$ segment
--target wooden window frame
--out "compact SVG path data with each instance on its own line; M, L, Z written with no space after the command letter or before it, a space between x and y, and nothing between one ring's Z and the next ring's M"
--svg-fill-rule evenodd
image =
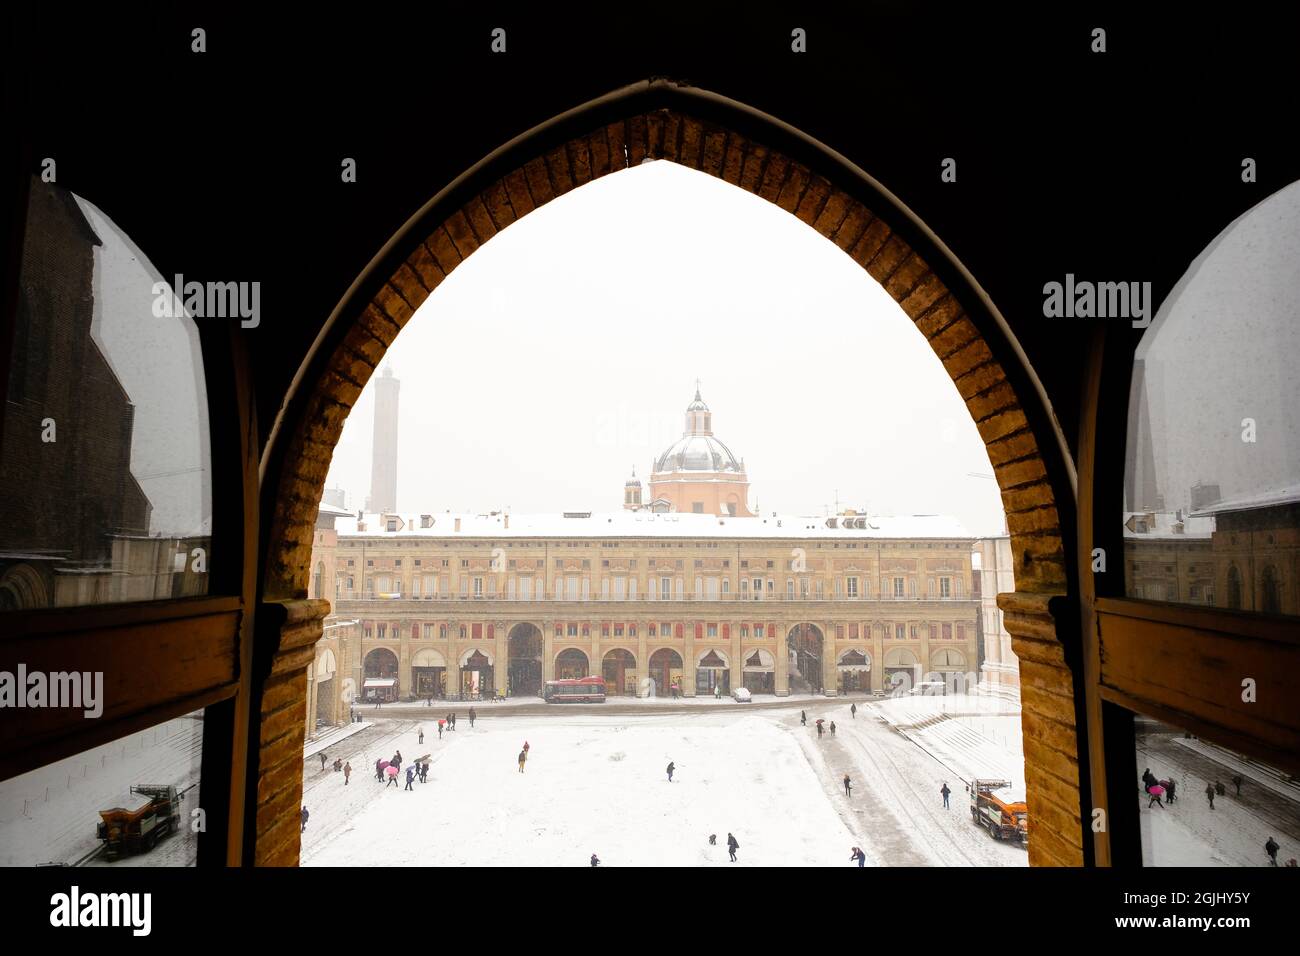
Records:
M1293 773L1300 773L1300 698L1285 687L1287 678L1300 672L1300 631L1295 618L1206 606L1150 601L1126 596L1122 520L1130 389L1134 357L1141 334L1125 326L1103 326L1094 334L1087 358L1079 450L1078 562L1080 583L1082 681L1088 730L1087 754L1093 809L1103 811L1106 827L1092 835L1097 865L1142 866L1138 802L1133 796L1136 762L1134 714L1153 718ZM1257 682L1256 701L1243 703L1241 681L1249 677ZM1095 548L1106 554L1107 573L1092 573Z
M197 863L201 866L239 865L251 858L255 835L249 811L255 806L256 775L248 756L256 753L256 721L252 719L253 621L257 585L259 518L258 449L251 410L252 378L236 325L199 321L198 332L207 400L212 500L212 532L207 596L154 601L15 611L0 615L0 667L23 663L33 670L104 671L106 707L100 719L87 720L80 711L56 709L11 709L0 726L0 779L8 779L201 708L205 710L199 788L207 826L197 837ZM19 163L12 171L8 194L10 234L19 237L6 261L7 294L0 312L0 394L6 393L16 324L18 278L25 239L30 163ZM4 409L0 405L0 437L4 427Z

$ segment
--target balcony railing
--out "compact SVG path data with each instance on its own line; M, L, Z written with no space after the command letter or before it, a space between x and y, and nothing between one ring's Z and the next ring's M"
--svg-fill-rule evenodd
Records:
M815 595L789 597L784 594L766 594L760 597L731 594L727 595L684 594L667 597L595 595L581 596L560 596L550 595L523 597L499 594L491 595L404 594L399 592L351 591L337 591L335 601L410 601L451 604L466 604L504 602L523 604L565 603L620 604L632 603L665 604L706 602L711 603L917 603L978 603L979 597L971 595L941 597L935 596L873 597L869 596Z

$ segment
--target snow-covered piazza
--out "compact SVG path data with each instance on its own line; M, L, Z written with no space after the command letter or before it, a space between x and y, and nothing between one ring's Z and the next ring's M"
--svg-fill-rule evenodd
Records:
M1028 854L1015 843L995 840L973 821L967 784L974 779L1005 779L1023 793L1020 720L1011 701L979 694L871 699L802 696L744 704L710 698L621 700L595 705L551 705L525 700L477 705L472 726L467 705L365 707L362 720L323 732L303 749L303 865L570 866L654 866L730 865L729 836L737 842L735 866L855 866L855 846L870 866L1026 866ZM202 721L196 713L0 784L0 863L7 865L193 865ZM1264 843L1277 841L1279 866L1300 851L1300 790L1291 778L1163 725L1146 721L1139 736L1135 782L1147 865L1265 866ZM132 788L148 783L175 786L179 826L145 851L109 860L96 833L101 811L130 805ZM1148 768L1161 781L1177 780L1177 799L1154 802L1136 778ZM376 766L401 754L400 771L377 780ZM407 769L426 761L429 774L407 781ZM1203 789L1222 782L1213 807ZM455 730L437 725L455 712Z
M510 706L480 707L472 729L464 706L457 708L456 731L437 732L438 711L409 707L409 716L381 718L334 744L324 744L325 770L316 752L305 761L304 802L310 812L302 844L303 865L589 865L593 853L603 865L699 865L728 862L728 835L735 835L739 865L780 866L849 865L852 847L864 848L867 865L1026 866L1025 850L993 840L973 824L959 771L890 728L877 711L903 701L875 705L819 697L748 706L710 700L640 702L515 715ZM989 739L976 759L990 761L982 775L1000 775L1022 762L1014 752ZM393 783L376 780L376 760L391 760L400 751L403 766ZM426 785L415 778L406 790L406 766L427 754L430 766ZM336 758L352 765L350 782L332 768ZM525 742L529 753L521 774L517 758ZM951 794L947 810L940 792L946 782ZM847 772L852 792L846 797L843 782Z

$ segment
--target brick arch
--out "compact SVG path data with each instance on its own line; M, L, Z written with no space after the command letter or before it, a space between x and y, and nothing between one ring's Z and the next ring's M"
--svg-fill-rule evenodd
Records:
M264 454L264 601L291 605L306 597L313 526L328 467L346 417L397 335L428 296L456 267L497 233L541 205L593 180L651 159L674 161L761 196L795 216L840 248L880 283L927 340L959 391L983 440L1000 489L1014 556L1017 592L1000 600L1022 668L1029 792L1050 795L1051 813L1036 817L1032 862L1078 864L1084 860L1073 680L1048 602L1066 594L1068 569L1059 502L1072 511L1074 469L1042 389L998 311L960 263L903 204L846 159L778 121L722 97L663 81L647 81L578 108L510 142L439 194L390 241L330 318L298 375Z

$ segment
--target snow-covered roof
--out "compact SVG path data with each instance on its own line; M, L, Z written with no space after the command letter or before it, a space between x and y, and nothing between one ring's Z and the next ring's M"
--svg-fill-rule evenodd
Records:
M1213 516L1200 512L1193 514L1184 513L1180 520L1177 512L1157 511L1159 512L1130 512L1125 514L1124 529L1124 537L1128 539L1144 539L1165 538L1182 540L1187 539L1209 539L1215 530L1215 521ZM1137 530L1139 519L1145 524L1146 530ZM1175 529L1181 523L1182 527L1181 531Z
M354 515L354 513L345 508L342 508L325 502L321 502L318 507L318 512L323 515L342 516Z
M1257 509L1293 503L1300 501L1300 484L1294 484L1278 489L1271 489L1256 493L1218 501L1193 513L1199 516L1212 516L1219 513Z
M675 512L659 513L645 511L581 512L532 514L493 514L445 513L428 515L431 526L422 528L422 514L404 512L394 515L367 514L363 516L364 531L358 531L356 515L336 520L335 528L340 536L441 539L446 538L636 538L647 537L785 539L812 538L832 540L893 539L975 539L955 517L941 515L853 516L852 523L863 517L862 527L843 527L846 517L782 515L739 517ZM397 517L399 530L388 532L385 517Z

